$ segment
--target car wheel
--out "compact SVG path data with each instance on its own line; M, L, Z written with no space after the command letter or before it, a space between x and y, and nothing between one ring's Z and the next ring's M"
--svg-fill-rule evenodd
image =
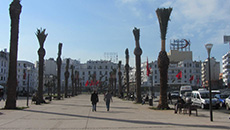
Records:
M203 104L201 104L201 108L204 109L205 109L205 105Z

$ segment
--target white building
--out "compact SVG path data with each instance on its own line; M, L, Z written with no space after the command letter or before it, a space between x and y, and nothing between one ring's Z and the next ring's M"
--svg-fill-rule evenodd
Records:
M220 68L220 62L217 62L215 58L213 57L211 58L210 59L211 75L211 81L214 82L212 81L217 81L219 80ZM202 70L201 68L202 77L202 81L203 85L207 86L208 81L209 77L209 70L208 63L208 59L206 59L202 64Z
M69 70L68 86L70 87L72 82L71 79L72 72L71 67L72 64L74 68L74 76L77 71L79 73L80 85L85 88L95 87L95 85L93 86L89 86L91 85L85 86L85 85L87 81L91 84L92 76L95 75L95 80L97 81L101 80L99 81L106 82L103 84L108 85L109 83L110 72L114 69L117 69L117 77L116 75L117 81L117 85L118 83L118 64L110 61L102 60L91 61L91 60L86 63L81 64L80 61L70 59ZM64 77L66 66L66 60L68 59L63 59L61 69L61 83L62 89L64 89L65 83L65 75ZM123 75L124 68L123 64L122 66L121 64L121 69Z
M170 63L168 70L168 86L171 87L175 88L175 89L183 85L189 85L198 87L201 86L201 71L200 73L201 67L201 62L194 61L188 60L184 60L186 61L181 61L177 63L174 64ZM159 69L157 63L157 61L153 61L155 62L149 63L149 67L151 68L153 86L159 86L160 84L160 74ZM142 63L142 70L143 76L142 74L143 79L142 81L143 86L150 86L151 84L151 77L148 77L146 73L147 72L146 63ZM179 80L176 76L181 70L182 76Z
M3 51L0 51L0 85L5 86L6 86L8 78L8 73L9 67L8 69L9 65L9 54L5 48Z
M56 77L57 73L57 66L56 61L52 58L44 60L44 75L55 75Z
M18 82L17 91L21 92L22 93L26 92L27 90L27 86L29 86L29 90L30 92L34 92L37 88L38 80L37 81L38 75L38 73L33 63L26 61L17 61L17 78Z
M225 85L228 85L230 82L230 52L228 52L223 56L222 57L222 62L223 66L222 64L223 68L223 81Z

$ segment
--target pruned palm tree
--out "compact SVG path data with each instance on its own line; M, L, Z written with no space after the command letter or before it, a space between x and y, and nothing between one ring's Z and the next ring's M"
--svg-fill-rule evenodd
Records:
M17 61L18 43L19 25L19 19L22 7L20 3L20 0L13 0L13 1L10 5L10 10L9 8L10 13L11 23L11 28L10 45L10 51L9 68L9 74L7 84L7 98L5 106L6 109L16 109L16 96L17 78Z
M167 94L168 81L167 77L168 73L169 59L165 50L165 43L167 31L168 23L169 19L172 9L173 8L158 8L156 11L156 12L158 19L160 27L161 37L161 50L158 57L158 66L160 73L160 98L159 103L157 107L159 109L168 109Z
M68 94L68 86L69 72L69 65L70 59L67 59L66 62L66 66L64 76L65 74L65 98L67 98Z
M36 103L36 104L45 103L45 100L43 98L43 83L44 67L44 57L46 52L45 51L44 47L44 43L48 34L45 33L45 29L40 28L42 29L37 29L36 35L38 39L40 47L38 51L39 59L39 72L38 77L39 75L38 91L37 95L38 97Z
M122 77L121 66L121 61L119 61L118 66L118 73L119 79L118 77L119 82L118 80L119 84L119 95L122 99L123 98L123 94L122 90L123 92L122 85L122 80L121 75Z
M75 96L75 87L74 84L75 86L75 81L74 76L75 78L74 73L74 66L72 64L70 68L71 68L71 76L72 90L72 96Z
M58 56L56 61L57 63L57 94L58 98L56 99L60 100L61 98L61 78L60 80L61 74L61 66L62 62L61 57L62 47L62 43L59 43L58 48Z
M141 50L139 41L140 37L140 29L137 29L136 26L133 30L133 32L135 39L135 43L136 47L134 51L136 63L136 93L137 97L136 101L137 103L141 103L142 102L141 95L141 60L142 48Z
M126 84L127 88L126 86L127 90L127 94L129 99L129 54L128 47L125 51L126 57L126 63L125 67L126 73Z

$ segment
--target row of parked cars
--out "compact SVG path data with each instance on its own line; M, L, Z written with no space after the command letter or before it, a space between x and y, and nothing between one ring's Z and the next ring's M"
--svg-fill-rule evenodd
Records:
M180 96L184 101L188 101L188 100L193 102L193 104L198 106L204 109L209 107L209 91L206 89L199 89L195 91L193 91L191 86L181 86L180 91L177 91L171 92L171 98L174 99L175 99ZM230 91L223 91L222 93L218 90L213 90L212 93L212 107L218 108L225 107L228 111L230 108Z
M208 90L204 89L198 89L200 90L190 92L186 92L183 96L183 99L190 98L194 105L200 106L203 109L208 108L210 103L209 104L210 100L209 97L210 95ZM230 93L220 93L219 89L218 91L214 90L213 92L212 90L212 107L218 108L217 109L222 107L226 107L227 110L229 110L230 106Z

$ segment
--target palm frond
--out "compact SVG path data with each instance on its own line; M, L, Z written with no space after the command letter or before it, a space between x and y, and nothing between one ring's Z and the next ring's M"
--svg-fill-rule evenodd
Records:
M41 28L36 30L38 31L35 33L38 39L40 45L43 49L44 43L48 34L45 34L46 29L43 29Z
M133 33L136 41L139 41L140 33L140 29L138 29L135 27L134 26Z
M158 8L156 11L156 12L158 19L160 27L161 35L161 39L164 40L166 39L167 29L168 25L168 21L171 19L169 19L172 9L173 8Z

